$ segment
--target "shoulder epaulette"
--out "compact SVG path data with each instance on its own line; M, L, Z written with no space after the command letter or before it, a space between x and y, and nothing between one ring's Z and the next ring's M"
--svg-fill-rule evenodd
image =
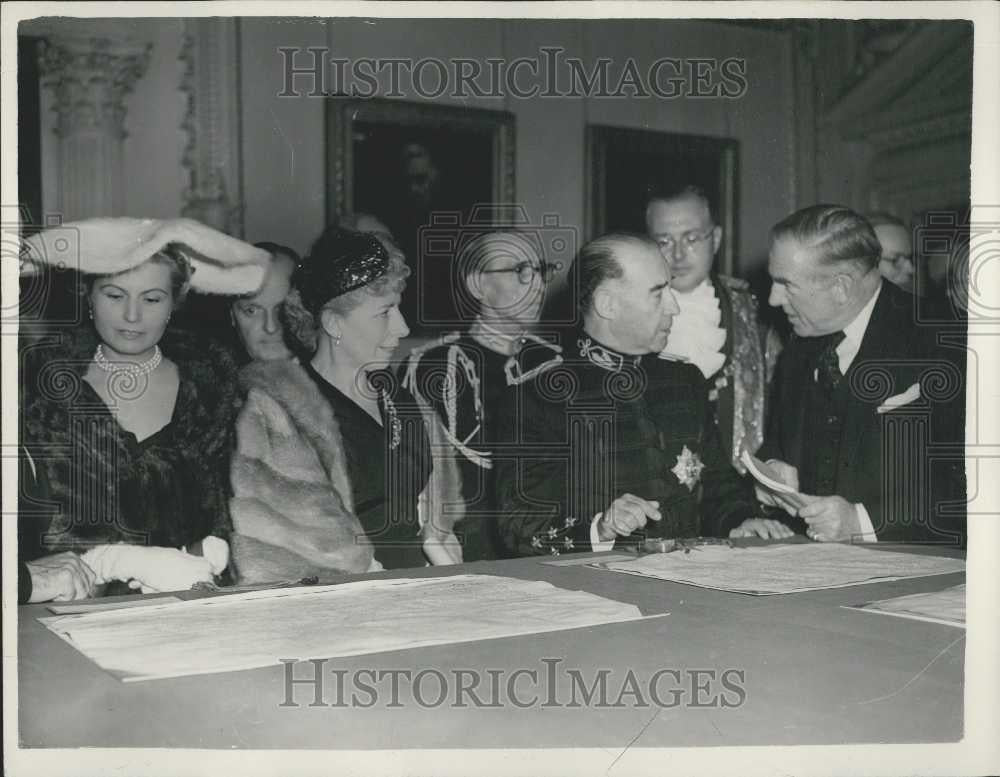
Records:
M522 344L518 352L508 358L504 368L508 386L517 386L560 364L564 361L561 347L533 334L527 334L522 337Z
M403 386L416 395L416 373L420 360L426 353L439 347L450 345L460 339L462 333L456 332L451 332L440 336L426 343L411 350L407 358L407 367L403 379Z

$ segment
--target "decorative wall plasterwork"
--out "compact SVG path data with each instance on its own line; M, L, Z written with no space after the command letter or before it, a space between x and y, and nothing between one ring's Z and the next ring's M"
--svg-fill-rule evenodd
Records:
M125 97L148 68L151 44L102 38L54 37L48 39L42 53L41 68L43 83L54 91L57 116L56 134L64 138L78 131L96 130L103 131L121 141L126 135L124 121L126 112Z
M182 127L188 133L188 142L182 157L182 164L189 174L189 183L183 194L183 215L197 219L228 233L243 237L244 205L242 180L239 87L239 33L237 20L230 18L185 19L184 41L180 57L186 66L180 88L187 96L187 109Z
M934 208L959 206L970 198L970 179L972 46L971 27L964 22L921 22L901 29L892 51L885 54L821 118L821 126L853 149L856 206L865 209L888 209L905 219Z
M84 26L77 28L64 26L39 27L37 32L44 41L40 58L41 83L51 91L56 119L54 131L58 139L58 205L60 218L66 220L119 214L123 206L123 142L125 137L126 97L148 68L152 45L129 36L107 37L103 29Z

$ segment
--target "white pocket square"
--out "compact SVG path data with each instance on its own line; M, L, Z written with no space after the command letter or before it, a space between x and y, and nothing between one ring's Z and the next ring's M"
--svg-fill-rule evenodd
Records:
M906 405L920 398L920 387L919 383L914 383L903 393L887 398L881 405L877 407L876 412L880 414L887 412Z

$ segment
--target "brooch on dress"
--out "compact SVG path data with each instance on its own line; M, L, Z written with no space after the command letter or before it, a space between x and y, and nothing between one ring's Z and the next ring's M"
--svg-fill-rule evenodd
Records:
M394 450L399 447L401 439L401 424L394 404L389 397L387 392L381 391L382 399L385 409L389 428L391 432L389 446L390 450Z
M701 461L697 454L693 452L684 444L681 454L677 456L677 462L671 471L678 479L682 484L688 487L689 491L693 491L694 487L699 481L701 473L705 466Z

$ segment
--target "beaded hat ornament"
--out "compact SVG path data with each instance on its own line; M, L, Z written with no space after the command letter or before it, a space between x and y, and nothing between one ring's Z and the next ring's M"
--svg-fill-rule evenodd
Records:
M375 235L334 227L325 231L313 246L309 254L297 270L293 279L293 286L298 289L305 307L314 314L330 300L367 285L387 272L390 258L386 249Z

